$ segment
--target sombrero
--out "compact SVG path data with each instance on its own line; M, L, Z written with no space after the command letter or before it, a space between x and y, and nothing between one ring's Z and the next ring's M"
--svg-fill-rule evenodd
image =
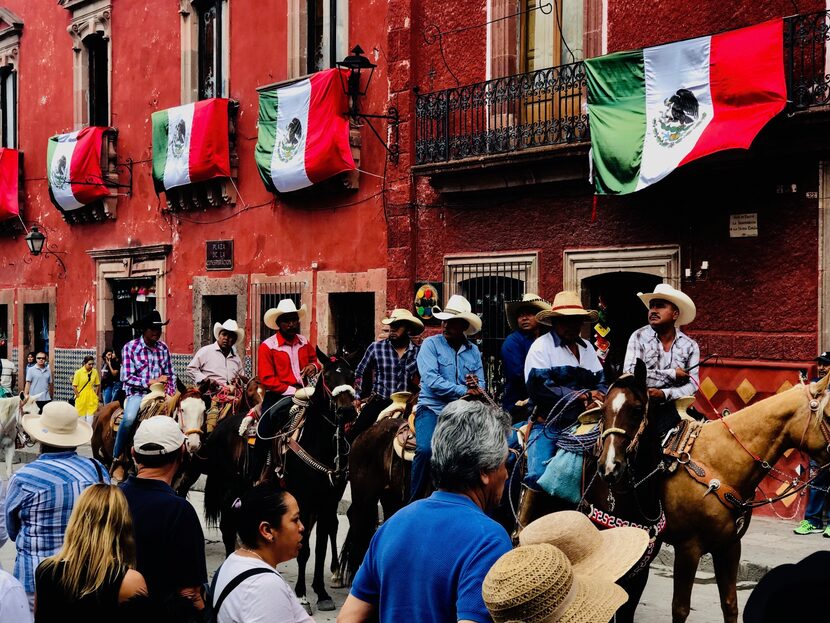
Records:
M514 332L517 328L517 318L519 310L524 308L535 309L537 313L543 311L551 309L551 304L534 293L526 293L521 300L510 301L505 303L505 312L509 326Z
M424 331L424 326L423 322L412 314L408 309L397 308L392 311L389 317L381 320L382 324L386 325L390 325L395 322L404 322L409 324L411 328L410 335L414 336L418 335Z
M306 306L304 304L298 309L292 299L285 299L280 300L276 308L271 308L265 312L263 320L265 325L269 328L275 330L279 329L277 322L280 317L287 313L297 313L300 319L304 318L306 310Z
M557 294L550 309L542 311L537 314L537 319L541 324L551 325L553 319L560 317L582 317L586 321L596 321L598 317L598 312L594 310L588 310L583 307L579 295L573 291L562 291Z
M647 308L649 308L652 300L657 299L665 300L675 305L680 311L678 318L675 323L677 327L689 324L695 319L696 313L696 306L690 297L681 291L674 288L668 284L663 283L656 286L653 293L638 293L637 295Z
M75 407L67 402L59 401L53 401L44 405L42 415L24 415L22 421L23 430L33 439L47 445L60 448L73 448L88 443L92 436L92 429L90 425L81 419Z
M222 323L215 323L213 328L214 336L218 341L220 331L224 330L227 332L236 334L236 344L243 343L245 335L244 329L240 328L235 320L229 319Z
M482 327L482 322L480 317L472 312L471 306L468 300L464 297L460 295L452 295L443 310L437 307L433 307L433 314L436 319L444 321L456 318L465 320L469 324L464 334L471 335L479 332Z

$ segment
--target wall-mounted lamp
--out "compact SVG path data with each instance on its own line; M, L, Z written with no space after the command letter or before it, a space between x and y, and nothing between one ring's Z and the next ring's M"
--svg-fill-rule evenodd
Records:
M374 71L377 66L364 56L364 52L360 46L356 45L347 57L336 63L337 68L345 71L340 72L341 83L345 94L350 98L350 109L347 113L354 119L363 119L388 152L388 156L391 161L396 163L399 155L398 136L399 113L396 107L389 107L387 115L367 114L359 112L358 98L365 96L368 90ZM393 134L388 145L371 123L370 119L384 119L388 121Z
M708 277L709 263L707 260L703 260L700 265L700 267L695 271L692 267L684 268L684 279L692 283L699 281L706 281Z
M50 250L46 244L46 236L38 230L38 226L34 225L24 238L32 256L47 255L52 255L58 263L64 276L66 275L66 267L59 254L65 254L65 252Z

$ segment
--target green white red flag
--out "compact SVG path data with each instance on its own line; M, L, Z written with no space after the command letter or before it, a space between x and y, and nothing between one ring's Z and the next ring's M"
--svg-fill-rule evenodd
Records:
M0 148L0 221L2 221L19 216L19 153L17 150L8 148Z
M109 189L104 185L101 162L103 136L107 128L103 127L87 127L80 131L53 136L48 140L47 163L47 176L49 183L50 198L61 211L71 211L93 203L109 195Z
M617 53L585 61L588 85L588 106L593 158L593 175L597 194L625 194L647 187L662 179L678 167L704 156L726 149L748 148L761 129L785 107L787 95L784 72L783 21L778 19L754 26L709 36L633 51Z
M231 176L229 130L229 100L225 98L213 98L152 113L153 149L153 176L156 192L217 178L227 178Z
M343 90L338 69L329 69L312 75L308 78L274 90L259 92L259 131L255 154L261 177L269 191L283 193L298 190L320 182L336 174L356 169L349 143L348 99Z

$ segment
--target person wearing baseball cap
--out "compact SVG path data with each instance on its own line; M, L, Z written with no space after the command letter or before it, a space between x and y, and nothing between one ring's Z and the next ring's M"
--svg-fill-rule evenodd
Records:
M120 485L127 499L134 525L137 563L136 568L145 578L150 595L173 608L188 608L199 611L204 609L200 587L207 582L204 536L196 511L186 499L178 496L170 484L181 466L185 448L185 436L178 423L168 416L161 415L148 418L141 422L134 436L132 455L139 471Z

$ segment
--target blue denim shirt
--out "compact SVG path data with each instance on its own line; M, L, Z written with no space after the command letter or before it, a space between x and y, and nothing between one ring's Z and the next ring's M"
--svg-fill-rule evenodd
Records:
M439 334L424 339L417 357L418 370L421 378L421 389L417 403L438 413L449 403L460 398L467 393L465 378L468 373L478 376L480 386L484 389L485 381L481 355L477 347L468 341L456 351L451 347L443 335Z

